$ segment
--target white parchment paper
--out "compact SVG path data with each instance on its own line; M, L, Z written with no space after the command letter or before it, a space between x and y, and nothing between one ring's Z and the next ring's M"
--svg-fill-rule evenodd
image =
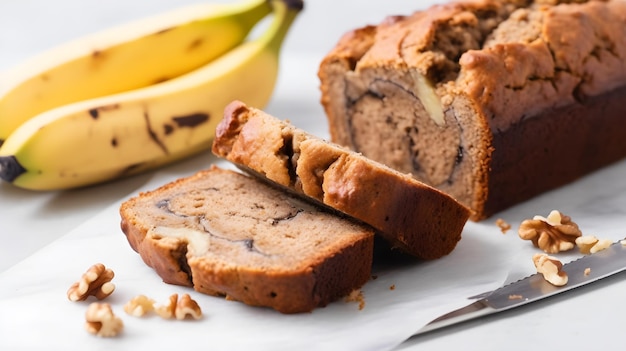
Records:
M89 348L160 349L179 347L182 343L212 350L317 350L329 347L343 350L390 349L412 335L419 328L442 313L469 303L467 297L493 289L503 283L509 270L507 252L495 248L504 238L494 224L469 224L460 243L453 253L440 260L422 262L409 259L377 260L373 273L374 278L362 288L365 306L360 310L358 303L341 300L307 314L284 315L269 309L249 307L240 303L198 293L189 288L164 284L129 246L119 226L120 220L118 211L120 200L67 235L0 275L0 325L2 349L25 349L44 346L48 349L76 350ZM67 289L89 266L100 261L115 271L116 291L106 301L112 304L115 313L124 320L125 330L119 337L108 339L95 338L83 329L85 309L92 300L71 303L66 296ZM144 294L163 303L171 293L190 293L203 309L204 316L200 321L190 320L183 321L163 320L158 316L138 318L124 314L123 305L134 296ZM143 187L148 190L180 175L175 173L157 175Z
M574 183L520 205L498 215L510 223L513 228L504 235L495 224L495 217L479 223L468 222L457 248L449 255L439 260L424 262L409 260L376 261L373 273L375 277L362 288L365 304L361 310L356 302L339 301L306 314L284 315L269 309L249 307L240 303L200 294L188 288L164 284L130 247L119 227L118 207L122 199L60 239L0 275L0 348L4 350L43 348L50 350L117 349L165 349L191 345L195 348L213 350L315 350L330 348L341 350L378 350L393 349L434 318L471 302L468 297L485 292L534 272L531 256L538 251L528 242L520 240L516 230L522 220L537 214L547 215L550 210L559 207L579 224L584 233L617 240L624 236L621 224L626 206L626 185L619 180L626 171L626 163L619 163ZM124 331L119 337L108 339L95 338L83 329L85 309L91 300L79 303L71 302L66 298L66 290L88 267L100 261L114 270L117 289L107 300L126 325ZM171 293L186 293L198 301L204 312L203 320L169 321L156 317L137 318L126 315L122 306L135 295L144 294L163 303ZM158 173L143 186L143 190L153 188L200 166L191 162L177 172L176 168ZM576 251L557 255L565 262L580 256ZM209 162L201 159L200 164Z

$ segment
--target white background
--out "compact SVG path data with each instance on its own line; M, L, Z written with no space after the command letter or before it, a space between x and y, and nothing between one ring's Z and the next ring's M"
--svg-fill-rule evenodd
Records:
M124 349L126 345L142 345L142 340L132 332L113 343L84 336L79 322L80 310L65 303L63 294L54 290L84 271L90 252L84 252L96 243L103 242L99 255L110 255L110 261L126 263L139 271L126 279L146 279L145 285L161 289L162 284L155 282L148 269L137 264L134 253L108 251L110 235L119 235L115 210L122 199L177 176L187 174L207 165L208 155L204 154L165 170L91 188L64 192L40 193L18 189L4 183L0 184L0 307L0 349L25 347L43 349ZM624 237L626 200L624 178L626 165L622 162L572 184L499 214L513 225L513 231L503 236L493 223L494 218L481 223L470 223L456 253L423 270L423 279L417 286L436 285L460 272L465 274L449 284L450 300L456 305L466 297L463 289L496 282L520 277L529 272L529 258L534 250L515 237L514 230L521 220L536 214L546 215L552 209L559 209L573 217L585 232L617 240ZM626 324L623 292L626 287L621 274L592 286L522 308L413 338L397 348L407 350L471 350L586 349L621 350L621 335ZM296 124L321 136L327 136L326 123L319 101L317 66L324 55L347 30L380 21L387 15L407 14L430 5L433 1L373 1L309 0L285 42L280 79L274 97L267 110L278 117L291 119ZM0 2L0 71L42 50L91 32L189 3L181 0L87 0L22 0ZM388 334L408 327L392 320L381 320L371 326L369 335L345 335L346 342ZM181 333L188 344L180 347L203 349L228 349L211 337L197 342L198 334ZM145 344L156 350L172 340L155 332ZM45 311L55 311L64 325L45 330L48 322ZM365 312L385 306L369 295ZM488 264L490 271L464 273L468 266L483 267ZM214 307L230 311L244 308L231 303ZM315 339L324 335L309 335L309 348L316 349ZM419 310L399 310L398 315L419 314ZM486 273L494 275L490 281L475 281ZM261 339L253 349L266 350ZM157 330L161 327L154 320L146 322ZM42 309L29 311L30 302ZM320 313L334 313L333 306ZM399 285L398 293L410 294ZM392 282L403 274L389 276ZM130 328L139 322L128 321ZM107 230L98 234L98 226ZM208 304L216 305L209 297ZM289 328L281 331L289 335ZM460 262L456 268L449 265ZM283 317L271 315L271 319Z

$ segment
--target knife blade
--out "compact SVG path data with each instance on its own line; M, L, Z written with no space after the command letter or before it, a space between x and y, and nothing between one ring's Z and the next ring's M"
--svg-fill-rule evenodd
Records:
M435 319L414 334L417 335L473 319L518 307L583 286L626 270L626 245L621 240L601 251L587 255L563 265L563 269L568 275L568 284L558 287L547 282L542 275L538 273L506 285L491 292L474 297L479 299L464 307L445 314Z

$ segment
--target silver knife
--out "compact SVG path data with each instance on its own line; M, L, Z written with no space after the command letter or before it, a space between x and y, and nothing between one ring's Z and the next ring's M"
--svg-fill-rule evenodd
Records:
M508 310L561 293L565 292L626 270L626 245L620 241L601 251L583 257L563 265L563 269L568 275L568 283L560 287L555 286L546 281L542 274L535 274L497 289L491 292L472 297L469 299L479 299L467 306L441 316L432 321L413 335L417 335L476 318ZM588 274L584 273L588 268Z

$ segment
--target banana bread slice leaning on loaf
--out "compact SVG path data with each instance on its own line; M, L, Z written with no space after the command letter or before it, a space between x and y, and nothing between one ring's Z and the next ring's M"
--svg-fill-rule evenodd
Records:
M234 163L244 170L278 184L295 193L348 215L372 226L395 247L422 259L435 259L450 253L456 246L469 215L469 210L451 197L406 175L337 145L329 143L269 114L234 100L225 110L223 119L218 125L212 149L213 153Z
M374 231L369 227L341 217L304 201L255 178L213 166L209 169L165 185L155 190L142 193L124 202L120 208L121 226L132 248L139 253L146 264L154 269L166 283L190 286L202 293L225 296L252 306L267 306L284 313L307 312L347 295L367 282L370 277L373 253Z
M565 184L626 156L626 22L626 1L506 0L464 0L431 7L411 15L390 17L378 25L369 26L346 33L322 61L319 68L321 99L329 121L331 140L417 178L450 194L473 210L471 219L479 220L546 191Z

